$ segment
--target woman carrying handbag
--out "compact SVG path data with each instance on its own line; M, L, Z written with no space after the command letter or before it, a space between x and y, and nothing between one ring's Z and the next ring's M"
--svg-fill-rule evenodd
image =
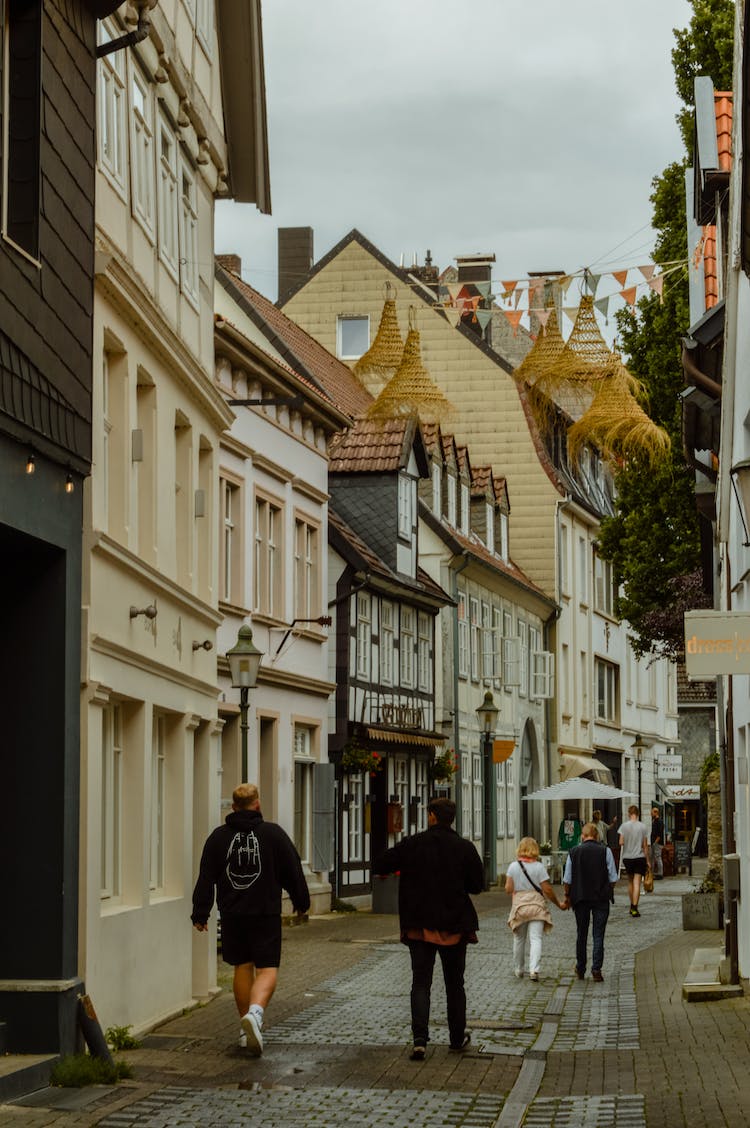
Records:
M543 933L552 929L552 921L546 901L552 902L559 909L565 911L551 884L546 868L539 860L539 845L533 837L524 837L519 844L515 861L509 864L504 891L512 896L512 904L507 923L513 932L513 951L514 973L517 978L523 978L525 963L527 939L529 950L529 979L538 982L541 961Z

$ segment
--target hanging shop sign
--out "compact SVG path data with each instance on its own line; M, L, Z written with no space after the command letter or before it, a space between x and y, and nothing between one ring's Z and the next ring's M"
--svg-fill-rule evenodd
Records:
M703 679L722 674L750 674L750 614L743 612L724 612L701 610L686 612L684 617L685 631L685 663L688 676L693 679Z
M667 786L666 791L667 797L674 801L687 801L700 800L700 785L685 785L671 785Z
M515 748L515 740L511 739L495 739L492 743L492 757L493 763L502 763L508 760L511 756Z
M659 754L656 759L656 775L658 779L682 779L682 754Z

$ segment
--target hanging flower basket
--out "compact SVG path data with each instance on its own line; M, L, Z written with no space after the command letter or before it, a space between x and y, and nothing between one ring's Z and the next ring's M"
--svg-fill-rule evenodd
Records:
M453 748L448 748L444 752L436 754L434 759L429 766L429 776L432 781L438 783L449 783L458 770L458 759Z
M354 740L347 742L344 748L341 762L341 766L344 772L352 774L363 772L368 772L372 775L382 769L384 761L380 753L363 747Z

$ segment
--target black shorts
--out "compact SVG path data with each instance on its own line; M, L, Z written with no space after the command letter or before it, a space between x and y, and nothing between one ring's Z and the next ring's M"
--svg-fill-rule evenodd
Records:
M238 916L221 916L221 935L222 957L225 962L233 966L250 963L259 968L279 967L281 954L281 915Z
M636 874L645 875L648 867L645 857L641 856L639 858L631 859L623 859L623 866L627 874L630 875Z

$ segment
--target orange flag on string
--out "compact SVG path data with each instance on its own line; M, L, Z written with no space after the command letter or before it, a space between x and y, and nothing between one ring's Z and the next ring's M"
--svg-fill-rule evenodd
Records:
M637 286L632 286L626 289L622 289L620 293L623 298L631 308L635 308Z
M621 289L625 286L627 279L628 271L626 268L625 270L613 271L612 275L618 283Z
M519 323L523 314L523 310L505 310L504 313L509 322L513 328L513 335L516 336Z
M502 281L503 293L503 297L507 299L511 296L515 289L518 283L518 280L513 280L509 281Z

